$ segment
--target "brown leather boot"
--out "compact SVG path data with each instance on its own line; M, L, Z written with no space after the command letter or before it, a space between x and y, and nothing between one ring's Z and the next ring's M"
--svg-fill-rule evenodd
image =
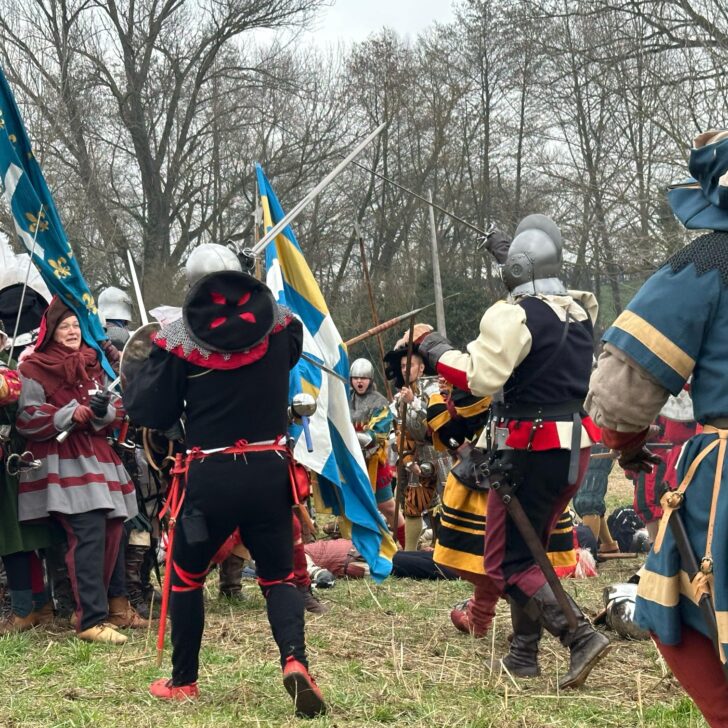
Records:
M42 625L52 623L55 617L52 603L50 600L40 608L32 611L30 616L34 618L36 625Z
M12 634L27 631L35 627L37 623L35 620L33 612L23 618L13 613L11 613L9 617L0 623L0 634Z
M128 598L124 597L113 597L109 599L109 609L108 624L118 627L127 628L145 628L149 626L149 620L143 619L131 605Z

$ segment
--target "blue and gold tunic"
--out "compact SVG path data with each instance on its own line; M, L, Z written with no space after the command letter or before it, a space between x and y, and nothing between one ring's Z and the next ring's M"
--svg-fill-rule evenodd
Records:
M722 458L728 434L728 419L728 233L710 233L694 240L648 280L604 336L605 342L626 354L667 392L677 396L692 373L692 395L696 420L706 427L687 442L678 466L677 480L686 491L681 513L695 554L699 562L705 555L713 559L713 571L703 583L712 591L724 661L728 644L728 458ZM672 534L664 523L662 542L649 555L641 577L637 603L636 620L639 625L654 632L662 643L672 645L680 643L682 622L710 637L697 604L696 590L683 569ZM713 524L712 538L708 539L709 523ZM694 474L688 471L695 460Z

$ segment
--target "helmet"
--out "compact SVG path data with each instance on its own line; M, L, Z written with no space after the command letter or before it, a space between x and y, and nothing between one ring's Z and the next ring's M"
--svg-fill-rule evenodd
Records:
M541 293L546 294L566 294L566 289L559 277L562 260L562 240L560 230L552 220L545 215L533 214L523 219L517 229L502 270L502 276L508 290L514 295Z
M649 633L635 624L634 617L637 592L637 584L629 583L621 583L606 587L603 592L603 597L605 605L605 620L607 625L621 636L627 639L642 640L649 639Z
M374 369L372 364L367 358L358 358L351 364L349 375L350 378L361 378L374 379Z
M97 303L99 312L105 320L112 320L131 321L133 317L133 310L131 298L125 291L115 287L110 287L105 289L100 293Z
M207 274L223 271L235 271L242 272L242 267L237 255L231 249L219 244L202 244L193 250L186 262L185 271L187 282L190 287Z

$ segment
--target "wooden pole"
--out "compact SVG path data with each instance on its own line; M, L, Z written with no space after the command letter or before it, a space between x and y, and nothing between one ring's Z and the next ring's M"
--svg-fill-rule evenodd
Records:
M380 322L376 308L371 281L368 268L363 238L359 225L355 222L355 229L359 244L361 263L367 287L373 323L375 328L379 326ZM380 364L379 368L382 374L383 380L385 386L387 399L392 400L392 394L391 387L384 371L384 360L385 352L381 333L377 333L376 336L380 353Z
M429 212L432 246L432 262L434 290L437 330L442 336L447 337L445 318L443 295L439 261L438 244L432 194L431 190L428 190Z
M403 459L406 440L407 403L403 397L400 401L400 426L398 442L397 478L395 500L395 511L393 521L393 527L396 533L401 506L404 501L405 493L408 482L408 473ZM411 363L413 351L415 319L415 315L411 315L410 322L406 361L406 369L403 379L405 387L411 387L410 378Z

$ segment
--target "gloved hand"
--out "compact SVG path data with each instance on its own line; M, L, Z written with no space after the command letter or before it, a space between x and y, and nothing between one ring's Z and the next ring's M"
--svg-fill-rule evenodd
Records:
M121 355L119 351L108 338L100 342L100 345L113 369L118 374Z
M626 450L620 451L620 455L618 459L618 463L625 471L629 471L635 473L651 473L654 465L661 463L660 457L652 452L644 444L637 449Z
M485 247L494 257L498 264L503 265L507 257L511 242L511 238L500 230L497 229L487 235L485 242Z
M74 411L72 415L72 421L78 424L86 424L94 417L94 413L90 407L86 405L78 405Z
M647 448L646 443L660 434L660 428L654 424L639 433L615 433L610 430L606 433L612 437L605 436L605 432L603 428L603 438L605 442L619 452L618 463L624 470L636 473L651 473L653 465L657 464L662 460ZM617 443L613 440L623 440Z
M440 358L444 353L454 348L446 338L437 332L431 332L419 343L418 353L434 370Z
M110 393L97 392L90 397L89 406L95 417L102 418L106 416L111 396Z

